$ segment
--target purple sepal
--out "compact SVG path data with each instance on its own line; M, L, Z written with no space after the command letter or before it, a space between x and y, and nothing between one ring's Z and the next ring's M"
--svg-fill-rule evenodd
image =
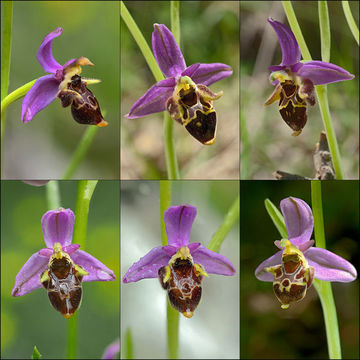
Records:
M36 114L50 104L56 97L58 91L59 83L54 77L53 75L47 75L37 79L37 80L25 96L22 105L21 118L24 123L31 121Z
M218 81L231 76L233 72L231 67L227 65L222 63L218 63L202 64L197 63L192 65L185 70L181 75L184 76L188 76L197 84L202 84L208 86Z
M168 244L179 248L183 246L187 246L189 242L192 225L194 220L196 216L196 208L192 206L188 205L182 205L180 206L172 206L167 209L164 213L164 220L166 229Z
M50 210L44 214L41 221L44 238L44 240L48 248L52 248L55 242L59 242L63 248L64 247L72 244L72 239L73 230L74 222L74 214L71 209L66 209L60 208L56 210Z
M280 265L282 260L282 251L278 251L278 252L262 262L256 269L255 271L255 275L259 280L264 281L273 282L274 278L272 274L264 270L266 267L270 267L278 265Z
M90 274L84 276L83 280L84 282L91 281L111 281L116 279L114 272L107 267L100 261L93 256L86 252L81 250L78 250L71 254L71 257L76 265L79 265L85 269Z
M313 247L305 252L305 256L309 263L309 265L313 266L315 270L315 278L326 281L343 282L351 282L357 278L357 271L353 265L343 258L325 249Z
M202 265L206 272L210 274L216 274L230 276L234 275L236 271L234 267L230 261L224 256L210 250L204 246L200 244L195 251L191 253L194 263Z
M277 35L280 45L282 52L282 61L280 65L286 66L287 67L299 62L301 58L301 52L295 37L291 29L279 22L268 17L268 21L273 28Z
M341 81L350 80L354 78L354 76L344 69L339 66L329 63L321 61L309 61L302 64L302 66L297 70L297 74L302 77L310 79L314 85L320 85L332 83Z
M154 24L154 30L152 34L152 46L154 55L157 62L160 68L163 73L167 78L174 77L180 74L186 67L185 61L182 53L173 35L170 31L165 25L161 24Z
M169 255L164 251L162 250L162 246L160 246L152 249L143 257L138 261L131 266L123 278L123 283L135 282L147 278L158 278L158 271L160 267L167 265L170 259Z
M311 237L313 230L314 221L311 209L303 200L293 197L288 197L290 198L283 199L280 204L281 210L283 214L288 234L289 239L294 245L298 246L303 243L309 240Z
M63 68L54 58L52 52L52 43L53 39L61 35L63 30L59 27L53 31L46 35L41 44L36 56L38 60L44 71L48 73L55 74L57 70Z
M41 273L47 269L49 258L41 255L37 252L38 253L33 254L22 267L16 276L15 283L14 287L12 291L12 296L16 297L25 295L30 292L36 289L41 288L40 277Z
M145 116L153 113L160 112L166 110L166 102L173 92L176 82L174 78L170 78L162 80L154 85L141 97L134 103L129 112L130 113L124 116L129 119L133 119Z
M102 356L102 359L106 359L108 360L115 359L117 353L120 353L120 339L119 339L107 346Z

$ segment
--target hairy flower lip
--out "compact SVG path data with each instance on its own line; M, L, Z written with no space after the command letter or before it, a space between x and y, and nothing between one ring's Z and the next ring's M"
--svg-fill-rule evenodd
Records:
M59 243L63 251L68 254L75 264L83 267L89 274L84 277L83 281L111 281L116 279L114 272L108 268L96 258L84 251L78 250L80 246L77 244L72 244L72 239L74 220L74 213L69 209L60 208L55 210L50 210L43 215L41 223L44 236L44 240L47 247L40 250L32 255L22 267L16 276L14 287L12 291L12 296L22 296L36 289L41 288L40 277L41 273L47 269L49 260L53 253L53 244Z
M196 84L200 84L208 86L220 80L231 76L233 72L230 66L222 63L213 63L209 64L197 63L191 65L187 67L182 53L174 37L168 28L162 24L154 24L154 30L152 34L152 45L154 56L161 70L166 77L166 79L160 81L155 84L149 89L131 106L129 113L125 115L125 118L132 119L142 117L166 110L165 104L173 92L178 77L189 76Z
M199 243L189 243L190 239L190 234L193 222L196 216L196 208L190 205L181 205L179 206L170 206L164 213L164 218L167 236L169 245L156 247L152 249L143 257L138 261L132 265L123 277L123 283L135 282L147 278L157 278L159 269L168 264L172 257L180 248L184 247L188 248L195 264L200 264L204 269L206 273L232 276L236 272L231 262L225 257L208 249Z
M314 267L315 271L315 278L325 281L344 282L349 282L355 280L357 276L357 272L355 268L351 263L339 256L325 249L314 247L314 241L310 239L313 230L314 222L312 211L308 204L302 200L294 197L290 197L282 200L280 204L281 210L283 214L290 242L298 247L303 253L310 266ZM273 282L273 275L266 271L265 268L281 264L282 249L262 262L255 270L255 275L259 280ZM280 242L276 241L275 245L281 249Z

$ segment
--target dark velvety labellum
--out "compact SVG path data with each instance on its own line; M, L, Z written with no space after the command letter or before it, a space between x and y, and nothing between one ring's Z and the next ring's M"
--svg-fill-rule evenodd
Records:
M41 279L47 273L46 279L41 282L43 287L48 291L48 296L52 306L66 318L70 318L79 307L81 303L82 293L82 288L81 284L83 276L78 274L73 263L72 263L66 258L64 257L60 259L52 259L47 270L41 275Z
M215 135L216 127L216 112L212 111L206 114L197 109L196 113L196 117L192 120L185 126L188 132L199 141L204 144L205 144L214 139Z
M191 317L196 308L200 302L202 289L201 288L202 275L200 275L190 260L176 259L174 263L160 268L158 272L158 276L163 289L167 290L170 303L172 307L187 317Z
M298 94L299 90L299 86L295 85L293 81L288 80L281 84L282 90L280 93L279 110L281 115L283 119L291 128L293 130L297 132L301 131L307 122L307 118L306 103Z
M86 87L86 83L83 81L79 75L74 75L71 80L68 84L66 89L61 90L58 95L61 101L63 107L68 107L71 103L71 110L74 120L81 124L93 125L106 126L107 124L103 118L101 112L99 104L97 100L91 91Z

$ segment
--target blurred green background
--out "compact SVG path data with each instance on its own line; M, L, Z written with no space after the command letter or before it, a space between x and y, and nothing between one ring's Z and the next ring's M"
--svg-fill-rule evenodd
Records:
M264 282L257 280L254 274L256 267L264 260L278 251L273 242L281 238L265 209L264 201L267 197L279 208L280 200L290 196L301 198L311 206L310 182L290 181L241 181L241 218L240 225L241 247L240 310L241 342L241 358L252 359L323 359L328 358L326 336L321 304L313 286L309 289L305 298L301 301L290 306L289 310L282 310L279 302L274 295L271 282ZM359 186L357 181L322 181L322 195L324 222L327 249L347 259L359 270ZM349 283L332 283L333 291L338 317L343 359L359 359L359 280Z
M275 32L267 21L268 16L288 25L284 11L280 1L241 1L240 6L241 83L241 122L247 129L242 128L241 143L241 179L272 179L273 171L280 170L308 177L314 177L314 170L312 154L319 139L320 132L324 129L318 105L312 107L308 106L308 121L299 137L291 137L292 131L282 119L278 109L278 102L268 106L262 106L274 89L268 79L269 74L268 66L281 64L281 50ZM331 53L330 62L340 66L355 75L355 79L328 85L328 99L334 127L336 133L346 179L357 179L359 175L359 53L357 44L347 24L340 1L328 1L331 33ZM317 1L292 1L293 7L313 60L321 60L321 48ZM359 1L350 1L350 7L359 27Z
M230 65L234 71L232 76L210 86L213 92L224 91L223 96L214 103L218 119L217 137L215 144L208 146L202 145L189 134L184 127L174 123L174 140L182 179L239 179L239 3L235 1L181 1L180 6L180 17L181 39L180 44L187 66L197 62L204 63L221 62ZM163 141L163 113L152 114L145 117L131 120L125 119L124 115L128 113L133 103L156 82L142 54L124 22L121 22L121 162L122 179L155 179L166 176L166 168ZM124 1L126 6L143 34L150 47L154 23L164 24L170 29L170 1Z
M239 346L239 251L240 247L238 222L236 223L223 242L219 252L230 260L236 269L235 276L224 276L211 274L202 283L202 299L192 318L188 319L181 315L179 321L179 359L239 358L240 353ZM123 345L126 330L130 328L133 336L134 358L167 359L166 309L167 295L156 278L121 285L121 324ZM130 266L154 247L161 245L160 222L159 181L122 181L121 186L121 274L122 278ZM192 227L190 242L200 242L206 246L222 222L225 215L239 193L239 181L177 181L172 183L172 205L190 204L197 207L197 215Z
M1 181L1 350L2 358L29 359L35 344L44 358L63 359L66 354L67 322L51 305L45 289L38 289L24 296L13 298L11 294L16 275L23 265L32 254L45 247L41 226L41 219L46 210L45 187L34 187L18 181ZM120 336L119 293L120 289L119 256L120 247L119 240L119 181L100 181L95 189L90 205L87 234L86 251L97 258L115 272L116 280L107 282L83 282L83 295L82 304L78 312L78 359L100 358L106 346ZM62 206L75 211L77 185L76 181L64 181L59 183Z
M30 81L46 74L36 59L36 54L44 37L58 26L63 28L63 34L53 41L53 56L62 65L70 59L82 56L88 57L96 66L83 66L82 77L101 79L102 83L89 86L99 102L103 114L109 125L104 128L99 128L94 140L84 160L75 173L74 178L89 179L87 178L115 179L119 177L120 140L119 127L120 112L119 65L120 38L119 29L119 3L111 1L13 1L13 31L9 91L10 92ZM60 101L56 98L53 103L36 115L30 123L23 124L21 120L21 99L14 103L6 111L6 129L3 146L3 179L26 179L61 178L87 126L79 124L73 120L70 107L62 108Z

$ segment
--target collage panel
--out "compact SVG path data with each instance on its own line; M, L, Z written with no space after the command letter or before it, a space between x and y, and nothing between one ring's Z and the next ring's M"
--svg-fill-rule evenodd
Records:
M293 2L269 1L240 1L241 92L241 179L249 180L254 179L308 180L313 179L359 179L359 65L358 36L353 35L354 25L359 23L359 2L350 1L348 11L345 4L338 2L297 1Z
M241 349L240 358L249 359L295 359L316 358L320 359L340 357L355 360L359 355L359 282L356 269L359 269L359 181L349 181L308 182L300 181L241 181L241 206L240 235L241 239L240 278L240 343Z
M122 181L121 186L121 328L123 339L122 357L127 358L239 358L239 251L240 247L238 222L239 214L239 181L234 181ZM132 353L128 353L127 339L131 333Z
M120 349L120 242L120 222L119 181L50 181L44 186L43 182L1 181L1 359L26 359L32 357L34 346L43 358L54 359L76 358L83 359L102 358L110 345L117 347L117 354Z
M235 1L188 1L180 2L148 1L124 1L121 6L121 174L123 180L146 179L239 179L239 4Z
M1 114L2 172L2 179L119 179L120 165L120 130L119 125L120 111L119 56L120 46L119 3L115 1L17 1L13 2L2 2L2 15L8 18L7 4L12 4L12 28L6 30L10 35L11 53L9 71L8 97ZM2 85L2 101L7 93Z

